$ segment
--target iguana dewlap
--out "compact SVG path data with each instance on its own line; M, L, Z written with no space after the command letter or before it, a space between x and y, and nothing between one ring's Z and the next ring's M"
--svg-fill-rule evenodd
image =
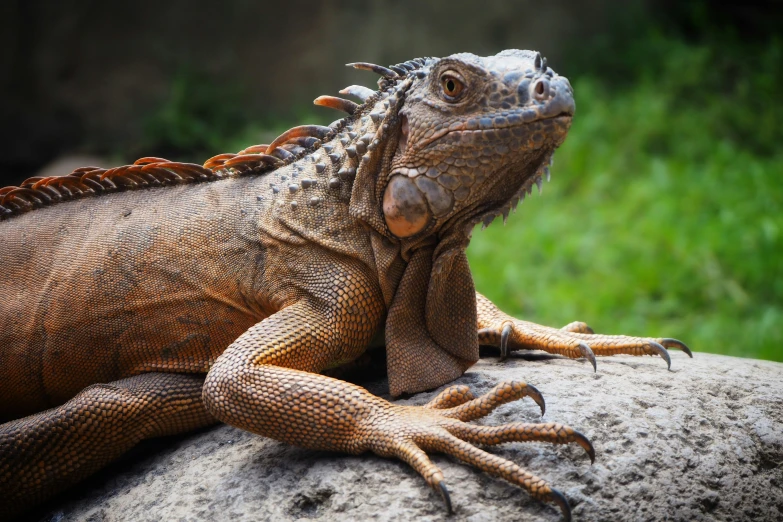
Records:
M538 349L574 358L618 354L659 355L670 361L665 347L688 349L677 340L596 335L581 322L557 330L511 318L475 291L465 252L473 226L507 214L548 172L553 151L564 141L575 109L569 80L554 73L537 52L510 50L488 58L466 54L413 60L388 68L362 63L352 65L381 74L378 92L354 85L342 91L361 102L321 96L315 102L349 114L328 127L297 126L270 143L211 158L202 166L149 158L115 169L82 168L64 177L31 178L18 187L0 188L0 407L0 519L8 518L95 471L145 438L188 431L219 420L268 437L309 448L395 456L409 463L450 503L442 472L428 459L427 452L444 452L525 488L534 497L558 504L567 518L571 515L566 499L542 479L474 445L529 440L579 444L594 458L590 441L566 425L514 423L495 427L468 424L503 403L529 396L544 407L539 391L521 381L504 383L477 399L463 386L449 387L425 407L398 406L321 372L359 358L380 328L385 338L390 390L395 395L435 388L453 380L478 360L479 343L500 346L503 357L511 350Z

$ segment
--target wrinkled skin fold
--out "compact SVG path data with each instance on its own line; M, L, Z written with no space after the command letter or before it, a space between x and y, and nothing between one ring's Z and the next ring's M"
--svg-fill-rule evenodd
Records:
M545 177L554 151L566 137L575 109L571 85L534 52L509 50L487 58L468 54L413 60L389 68L365 63L352 64L381 75L378 91L355 85L341 91L359 101L320 96L315 103L349 114L330 126L304 125L287 131L271 143L217 155L201 166L148 157L116 169L83 168L63 177L29 179L19 187L0 188L0 263L4 268L0 291L0 519L9 518L98 470L145 438L184 432L220 421L290 444L357 454L368 451L406 461L435 491L450 512L454 508L444 475L427 456L440 451L513 483L571 517L567 498L536 475L475 446L519 441L579 444L591 460L596 457L591 443L573 428L554 423L481 426L469 423L509 401L531 398L544 410L544 397L534 386L519 380L500 384L480 398L463 386L448 387L424 407L401 406L322 373L358 359L378 336L385 340L391 395L434 389L452 381L478 360L480 344L499 346L502 357L515 350L537 349L577 359L623 353L667 357L668 347L689 351L679 340L598 335L578 321L559 330L509 317L475 290L465 251L475 225L504 216Z

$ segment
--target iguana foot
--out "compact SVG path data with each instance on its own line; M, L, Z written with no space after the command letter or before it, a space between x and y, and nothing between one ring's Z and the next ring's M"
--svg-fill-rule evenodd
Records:
M637 355L649 355L662 357L670 369L671 361L667 348L680 349L692 358L692 353L688 347L679 340L668 338L653 338L594 334L592 329L584 322L573 322L560 329L553 328L510 318L496 321L490 326L482 328L478 331L480 344L498 346L501 353L501 360L505 359L512 350L535 349L566 356L572 358L587 358L596 369L596 356L608 356L620 354Z
M422 475L430 486L442 495L447 508L451 513L451 503L442 471L431 462L426 452L431 451L444 453L524 488L534 498L556 504L561 510L565 520L570 520L570 508L564 496L541 479L507 460L479 449L474 444L489 445L522 441L541 441L556 444L577 443L586 451L592 462L596 456L592 444L585 436L567 426L554 423L529 424L525 423L513 423L497 426L477 426L466 422L485 416L499 405L529 396L540 406L543 414L545 407L543 398L536 388L518 381L500 384L483 396L475 399L466 386L454 386L445 390L424 407L389 405L373 412L364 428L366 432L366 448L382 456L396 457L406 462Z

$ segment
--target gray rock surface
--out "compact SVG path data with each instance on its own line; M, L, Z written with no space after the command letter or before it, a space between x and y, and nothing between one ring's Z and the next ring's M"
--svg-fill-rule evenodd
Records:
M661 359L625 357L600 358L595 375L587 363L542 355L518 356L501 364L495 358L484 359L456 382L469 384L478 395L503 380L522 379L540 388L548 403L545 420L567 423L586 434L594 443L598 459L593 467L579 446L553 446L541 443L517 443L488 449L549 480L569 498L576 520L783 520L783 364L696 353L693 361L676 351L670 373ZM520 489L444 456L434 456L450 487L455 514L447 518L441 500L414 471L402 463L370 455L350 456L301 450L223 425L188 436L152 442L30 516L36 520L70 521L335 520L417 520L450 521L560 520L555 508L533 500ZM494 424L520 420L539 422L539 410L531 400L503 406L482 422ZM434 392L420 394L401 402L422 405ZM367 385L373 392L383 391L383 382Z

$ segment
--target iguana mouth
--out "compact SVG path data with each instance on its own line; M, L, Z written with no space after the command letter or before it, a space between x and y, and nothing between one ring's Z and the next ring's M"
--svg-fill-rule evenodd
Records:
M480 135L491 132L504 131L504 130L513 132L514 129L523 129L526 127L532 127L547 121L557 121L570 122L574 114L564 111L556 115L532 120L511 125L499 126L475 129L468 129L468 122L463 122L460 127L452 126L436 133L426 140L421 140L417 149L422 150L442 139L450 135L461 134L461 135L470 134ZM421 169L417 167L400 166L396 168L389 174L389 178L395 175L406 175L410 177L426 173L428 169ZM407 139L402 142L407 143Z
M509 129L523 128L541 123L545 121L558 120L569 120L573 118L573 114L566 111L563 111L554 116L538 117L531 119L529 115L524 115L524 111L518 111L508 116L501 116L507 113L499 113L498 116L509 121L513 119L523 118L523 121L509 125L507 124L494 125L484 127L479 121L477 129L473 120L452 125L448 128L436 132L429 138L421 140L417 149L423 149L431 145L441 139L451 134L460 133L474 133L478 134ZM488 119L495 121L495 118L486 117L481 120ZM534 112L529 110L526 112Z

